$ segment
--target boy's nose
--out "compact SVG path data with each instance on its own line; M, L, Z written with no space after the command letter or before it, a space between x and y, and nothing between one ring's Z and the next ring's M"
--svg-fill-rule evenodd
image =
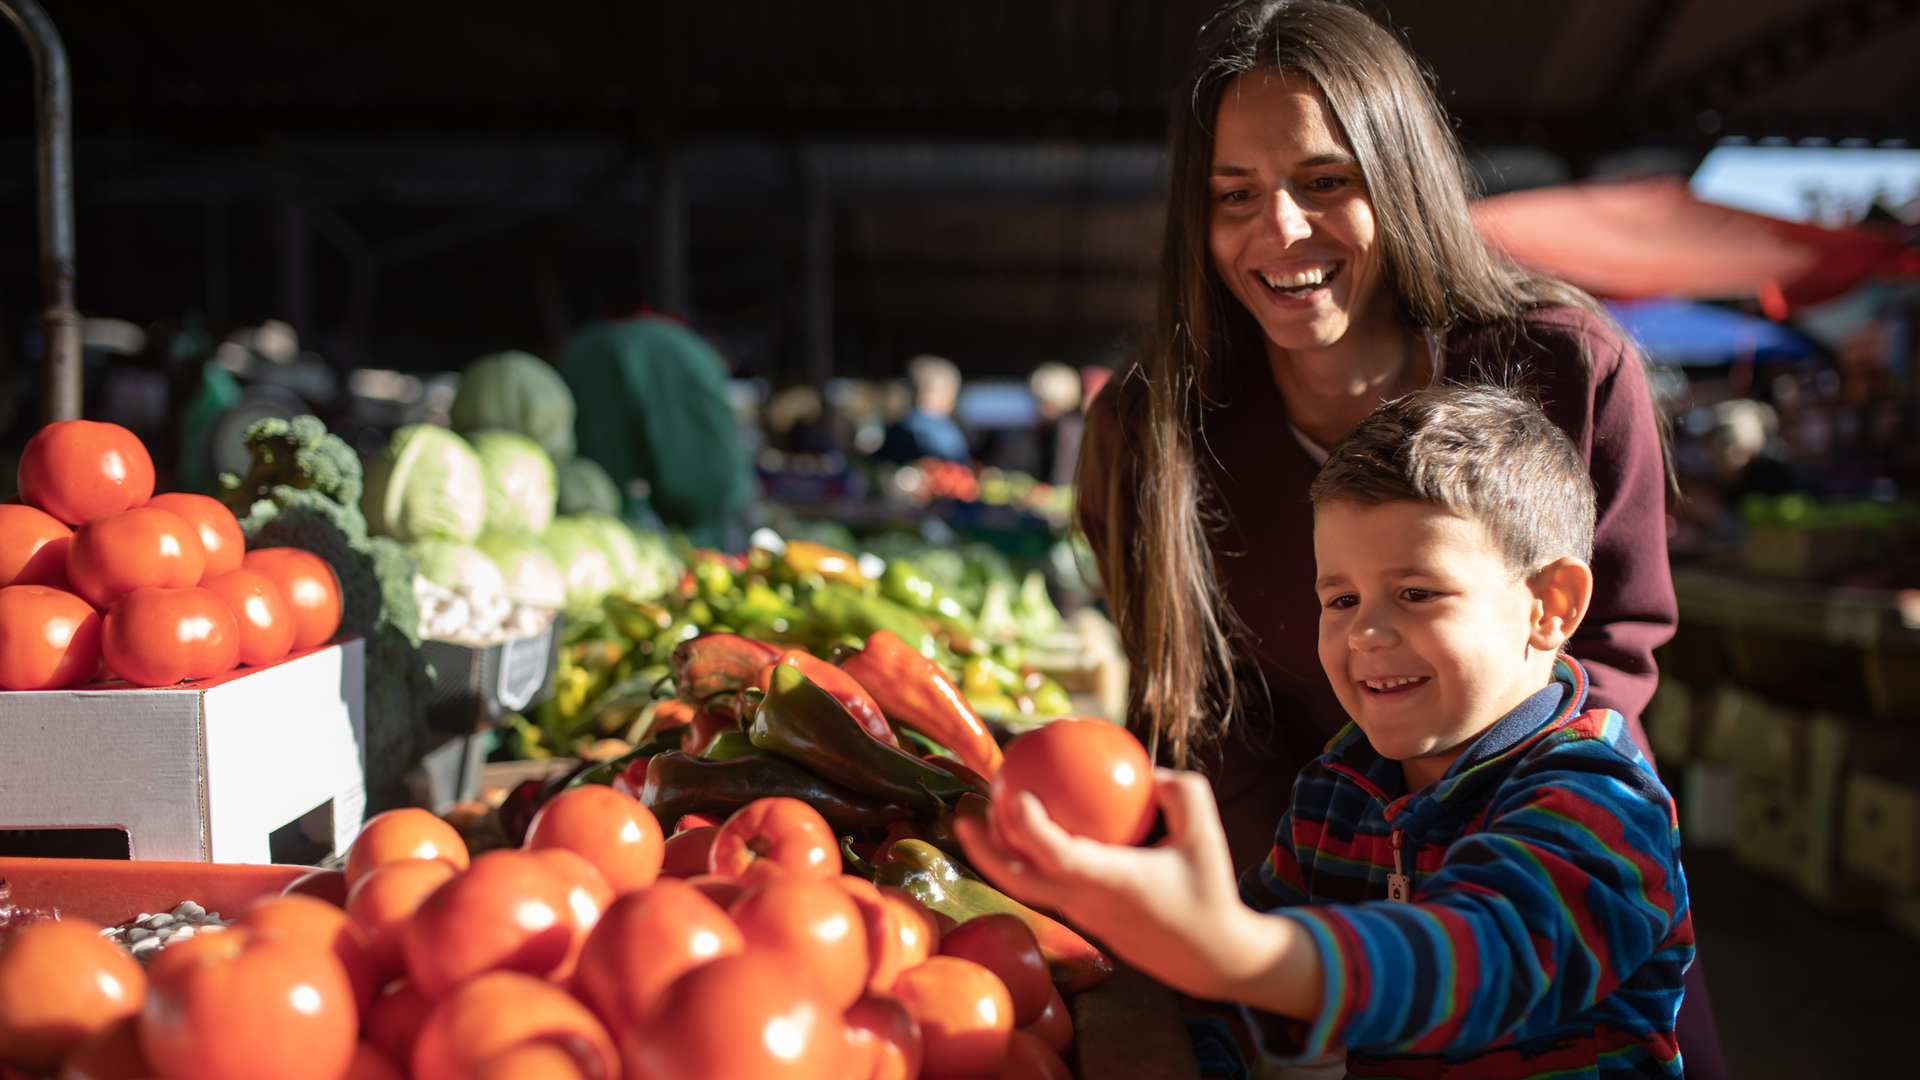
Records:
M1353 621L1349 635L1350 647L1356 651L1370 651L1392 646L1398 643L1397 633L1393 629L1391 621L1380 614L1363 610L1359 616Z

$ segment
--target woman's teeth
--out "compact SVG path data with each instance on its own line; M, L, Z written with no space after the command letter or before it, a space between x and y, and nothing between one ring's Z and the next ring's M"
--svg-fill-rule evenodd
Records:
M1278 292L1297 293L1307 291L1326 283L1336 272L1337 267L1320 267L1313 269L1280 273L1259 272L1262 279L1269 289Z
M1401 687L1426 681L1426 677L1413 676L1382 679L1372 679L1362 680L1369 689L1379 692L1396 689Z

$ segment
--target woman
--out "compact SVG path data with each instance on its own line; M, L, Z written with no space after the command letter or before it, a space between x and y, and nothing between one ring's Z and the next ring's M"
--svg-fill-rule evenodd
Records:
M1311 513L1305 492L1329 446L1381 402L1439 380L1493 380L1527 387L1580 448L1599 493L1594 606L1569 649L1591 672L1591 703L1624 713L1644 751L1638 718L1658 681L1651 650L1670 637L1677 615L1664 547L1666 475L1661 435L1638 358L1590 295L1511 265L1485 249L1468 214L1469 170L1418 63L1392 34L1355 9L1335 0L1241 0L1205 28L1194 72L1171 125L1168 216L1156 319L1139 355L1094 402L1079 468L1080 516L1134 672L1131 721L1162 763L1201 768L1210 776L1239 869L1265 857L1297 772L1347 721L1318 662ZM1718 1056L1710 1025L1687 1046L1689 1013L1704 1015L1704 997L1692 986L1681 1035L1693 1075Z

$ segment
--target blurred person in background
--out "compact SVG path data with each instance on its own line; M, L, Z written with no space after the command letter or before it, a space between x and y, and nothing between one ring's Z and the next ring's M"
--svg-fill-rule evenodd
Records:
M901 419L889 429L875 457L903 465L926 456L962 463L970 460L968 443L952 415L959 396L962 381L959 369L948 359L930 355L919 355L908 363L907 376L913 391L913 405Z
M754 482L727 397L728 369L712 345L685 324L640 304L614 310L576 332L567 342L558 368L577 401L576 434L580 453L602 465L632 504L643 499L667 526L679 528L698 546L738 548L742 543L728 544L739 514L753 498Z
M1041 365L1030 375L1028 383L1040 413L1038 479L1054 485L1071 484L1084 428L1081 376L1072 368L1060 363L1049 362Z

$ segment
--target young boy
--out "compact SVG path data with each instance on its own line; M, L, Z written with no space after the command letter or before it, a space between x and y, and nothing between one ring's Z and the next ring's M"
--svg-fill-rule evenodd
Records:
M1273 1063L1311 1063L1343 1048L1351 1076L1480 1078L1681 1076L1673 1029L1693 941L1672 801L1631 743L1620 715L1584 708L1586 673L1560 650L1578 626L1592 593L1593 488L1575 448L1538 408L1503 389L1446 387L1388 402L1338 444L1313 485L1322 667L1353 720L1301 774L1270 859L1238 889L1207 781L1197 774L1159 770L1156 787L1169 836L1156 848L1120 848L1066 835L1031 795L995 801L988 828L965 827L961 837L983 873L1016 897L1057 909L1134 966L1195 997L1241 1003L1259 1051Z

